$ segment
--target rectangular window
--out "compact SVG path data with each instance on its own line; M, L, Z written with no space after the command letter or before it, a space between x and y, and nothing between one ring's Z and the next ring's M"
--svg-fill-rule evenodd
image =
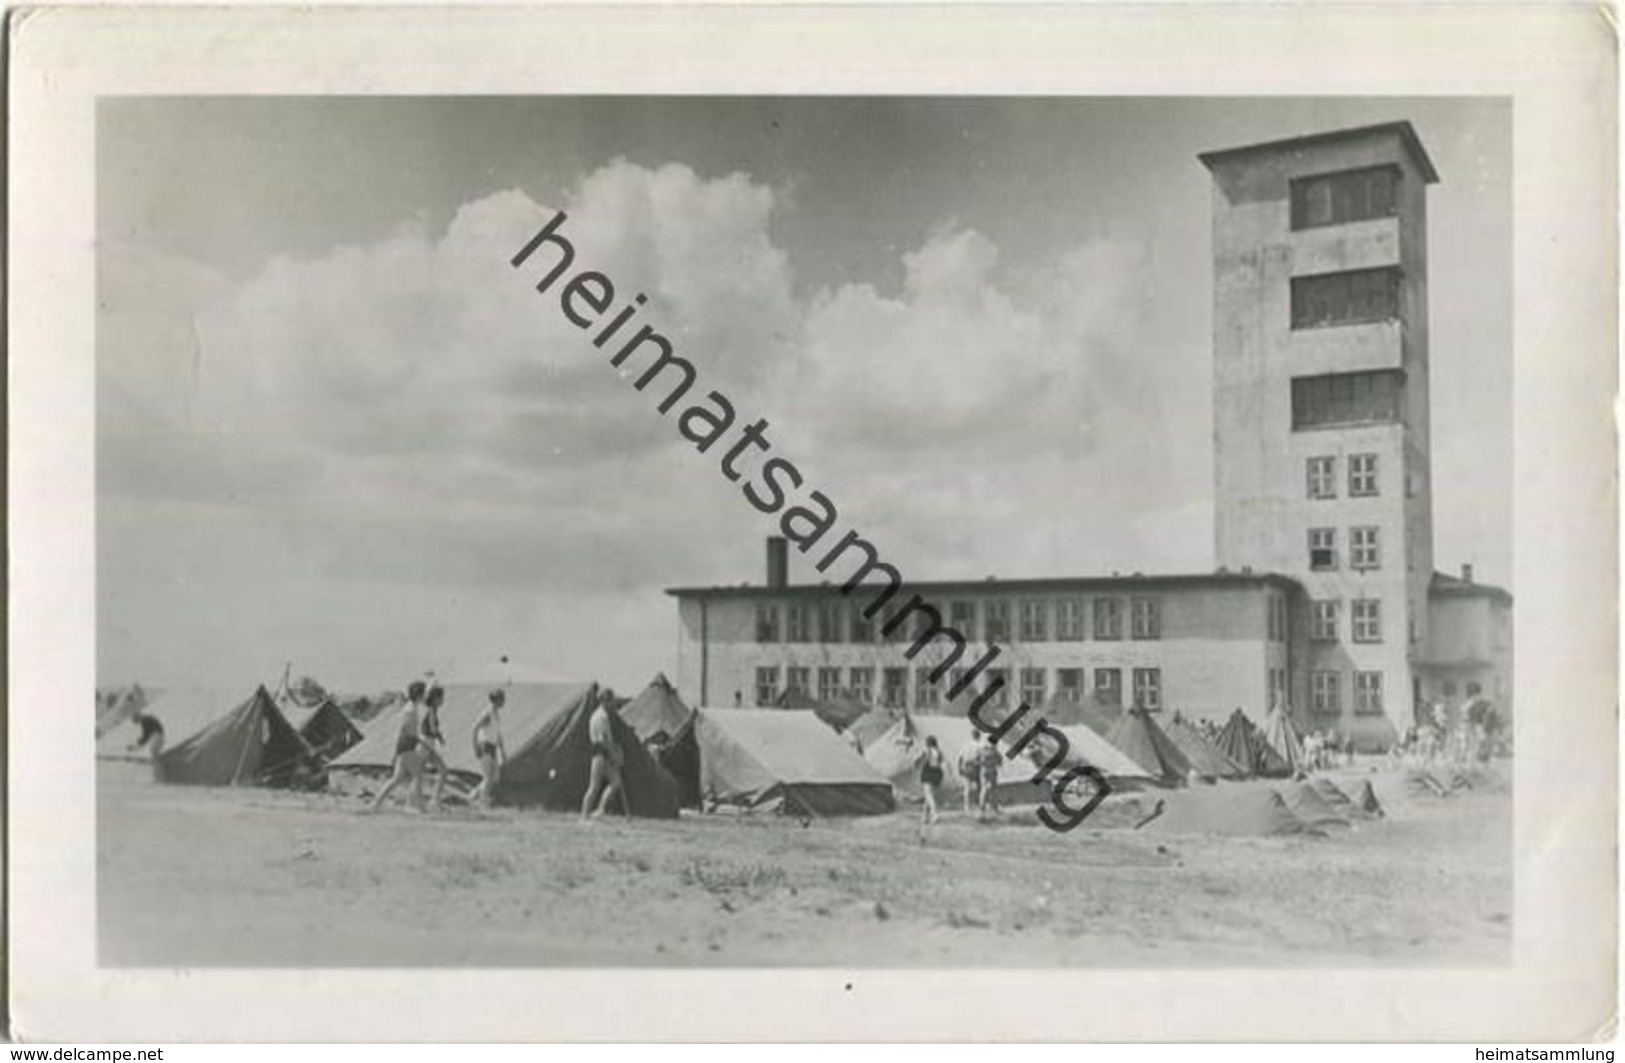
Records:
M1390 165L1296 179L1291 182L1291 228L1298 230L1394 216L1397 212L1399 171Z
M849 672L849 691L861 704L872 705L874 701L874 667L852 667Z
M868 618L864 616L861 607L853 606L850 613L849 639L853 643L868 643L874 641L874 628Z
M1397 318L1399 313L1400 277L1398 268L1384 267L1291 278L1291 322L1293 330L1379 322Z
M987 670L984 691L997 688L996 692L991 696L986 704L993 707L1004 707L1009 704L1010 686L1010 675L1008 669L1000 668L994 668Z
M779 608L775 605L758 605L756 609L756 642L761 643L776 643L780 642Z
M1073 703L1081 704L1084 699L1084 668L1059 668L1057 672L1057 694L1063 700Z
M884 705L893 708L906 708L908 703L907 693L908 681L908 669L901 667L886 667L883 672L882 695Z
M1378 455L1374 453L1351 454L1348 460L1348 492L1351 497L1374 497L1379 494L1377 477Z
M786 687L787 691L804 695L810 695L810 668L802 666L789 666L786 670Z
M1270 668L1268 672L1268 682L1271 707L1286 707L1288 703L1287 694L1287 674L1285 668Z
M1367 716L1383 715L1382 672L1354 672L1354 682L1355 714Z
M1311 640L1321 642L1336 642L1339 637L1339 627L1340 601L1335 599L1313 601L1311 607L1311 627L1310 636Z
M1044 600L1023 600L1019 606L1020 637L1022 642L1045 642L1049 640L1049 602Z
M761 706L771 706L777 701L779 693L778 686L779 669L775 666L757 667L755 671L756 681L756 705Z
M1350 529L1350 567L1355 570L1375 570L1380 568L1379 529L1375 526L1358 526Z
M1082 641L1085 637L1085 607L1083 599L1069 598L1057 602L1056 633L1057 639L1061 641Z
M1270 641L1285 642L1288 634L1286 600L1282 595L1266 592L1267 637Z
M846 611L843 603L824 603L818 606L819 641L826 643L841 643L844 637L844 626L843 621Z
M963 634L968 642L977 641L976 606L974 602L967 601L955 601L950 603L950 626Z
M1035 709L1043 707L1046 697L1046 674L1043 668L1023 667L1020 672L1021 692L1021 699Z
M1160 639L1160 603L1156 598L1136 597L1131 600L1131 628L1132 638L1136 640L1151 640Z
M1404 376L1402 370L1371 370L1293 378L1291 385L1293 431L1324 427L1376 423L1393 423L1399 421Z
M1310 528L1308 534L1309 566L1312 571L1327 571L1337 569L1336 530L1332 528Z
M802 643L811 641L809 609L805 605L797 604L791 604L786 607L786 621L787 641L794 643Z
M1117 668L1096 668L1094 674L1094 696L1097 704L1105 706L1120 706L1122 702L1121 670Z
M1336 671L1314 671L1311 675L1311 707L1314 715L1337 716L1341 714L1340 691L1340 673Z
M940 700L940 694L939 683L932 681L931 677L934 669L929 667L916 668L915 679L915 707L923 709L934 709L938 707Z
M1094 639L1099 640L1118 640L1122 638L1121 612L1121 603L1119 599L1111 598L1097 598L1094 602Z
M948 673L944 696L950 692L958 690L958 699L963 699L974 693L969 689L960 690L961 685L964 681L968 669L964 667L952 667Z
M1361 643L1377 643L1382 641L1380 607L1381 603L1379 599L1355 599L1351 606L1352 636L1354 642Z
M902 606L885 615L879 629L885 639L893 643L912 644L915 640L915 630L917 626L918 614L903 619L894 626L890 625L902 615Z
M984 604L985 641L989 643L1008 643L1010 634L1009 613L1008 602L990 601Z
M1135 668L1133 671L1134 705L1152 712L1161 708L1161 699L1160 668Z
M818 672L818 692L817 696L820 701L829 702L838 698L841 692L841 669L837 667L819 667Z
M1307 458L1307 494L1310 499L1332 499L1336 497L1335 473L1335 458L1330 456L1319 456Z

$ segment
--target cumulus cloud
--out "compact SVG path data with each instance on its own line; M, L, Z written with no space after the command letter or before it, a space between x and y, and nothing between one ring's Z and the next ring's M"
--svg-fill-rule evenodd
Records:
M204 284L193 314L134 344L176 352L163 359L121 357L106 375L125 384L108 408L118 449L101 471L104 492L266 503L265 520L284 520L325 570L347 579L614 589L733 577L734 544L769 530L691 448L585 335L560 314L556 294L533 291L558 254L546 246L518 273L507 260L558 209L576 253L571 270L598 269L617 286L614 310L643 293L642 316L700 369L700 385L733 397L743 420L760 414L775 423L777 451L796 460L854 521L887 537L923 574L995 548L1016 556L1009 570L1078 569L1075 529L1092 519L1091 475L1110 485L1122 474L1090 463L1135 447L1136 391L1152 392L1136 342L1145 268L1132 244L1089 245L1053 262L1008 269L996 245L973 228L948 224L903 255L900 291L854 282L796 297L790 259L770 236L779 193L743 174L707 178L677 164L652 169L618 161L588 175L556 205L510 190L462 206L441 232L409 220L387 239L299 260L279 258L239 285ZM1095 544L1131 552L1133 534L1116 525Z

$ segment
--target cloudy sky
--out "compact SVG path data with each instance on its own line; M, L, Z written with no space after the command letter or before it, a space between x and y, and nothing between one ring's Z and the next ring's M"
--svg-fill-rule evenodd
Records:
M644 312L746 417L767 417L773 442L912 578L1188 571L1212 568L1209 180L1197 152L1336 127L1410 118L1442 174L1429 202L1437 551L1440 568L1473 561L1485 580L1510 579L1510 106L1492 100L952 100L236 98L102 101L98 129L98 649L102 682L239 682L279 676L284 662L344 690L396 685L426 669L489 676L504 653L536 672L634 687L673 663L677 622L664 586L761 581L763 537L774 528L702 457L506 262L557 208L582 260L650 300Z

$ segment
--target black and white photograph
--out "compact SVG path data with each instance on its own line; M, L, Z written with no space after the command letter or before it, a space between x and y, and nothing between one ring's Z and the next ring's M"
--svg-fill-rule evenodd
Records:
M789 98L280 99L104 99L97 112L98 934L102 962L138 965L1152 965L1496 964L1509 959L1514 594L1510 574L1510 108L1504 100Z
M87 818L25 884L73 882L71 954L97 988L113 1029L140 1028L140 1001L263 978L272 995L397 993L382 986L564 985L707 976L769 996L799 980L864 1012L868 1036L973 1035L926 979L957 971L1008 990L1060 977L1138 997L1138 1005L1085 1030L1060 1013L985 1037L1159 1037L1150 1008L1244 976L1317 994L1243 1039L1309 1028L1311 1000L1328 1000L1326 1036L1364 1040L1458 1028L1424 995L1508 984L1572 951L1571 1014L1606 988L1579 941L1614 942L1614 922L1553 934L1547 920L1589 911L1528 869L1603 855L1584 832L1611 816L1616 750L1596 740L1612 675L1616 568L1595 500L1613 493L1613 459L1572 460L1607 434L1612 370L1556 338L1614 320L1612 300L1558 311L1525 270L1564 255L1525 230L1531 196L1563 162L1533 145L1544 112L1465 77L1369 84L1313 76L1267 93L1101 78L937 81L929 33L896 46L925 65L867 82L836 61L825 87L742 60L748 16L713 14L737 42L714 78L645 71L628 21L599 40L580 11L557 23L561 66L516 91L449 61L339 76L342 34L134 38L152 63L117 92L40 82L72 103L81 169L30 169L13 202L43 201L49 184L81 219L54 249L80 266L26 275L11 304L35 328L28 292L59 291L81 321L17 364L12 401L49 378L55 433L84 447L12 479L63 516L13 543L64 551L25 577L40 653L12 657L80 694L48 706L61 742L12 745L11 759L53 776L22 808L24 834ZM1527 413L1567 357L1597 405ZM1215 995L1186 1015L1192 1035L1219 1036L1231 1020ZM215 995L198 1021L281 1029ZM573 1014L533 1036L589 1028L596 998L584 989ZM354 1018L339 1036L399 1040L418 1018L397 1029ZM1529 461L1581 486L1561 511ZM462 1037L515 1037L523 1004ZM1594 594L1577 594L1565 567L1596 557ZM787 40L809 16L781 11L761 37ZM664 1034L685 1040L676 996L660 1004ZM1611 864L1561 888L1611 891ZM871 986L913 984L892 1015ZM1544 621L1575 609L1574 635Z

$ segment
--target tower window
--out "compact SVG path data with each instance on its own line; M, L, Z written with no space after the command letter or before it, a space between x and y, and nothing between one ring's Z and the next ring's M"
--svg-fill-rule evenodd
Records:
M1311 677L1311 710L1317 715L1337 716L1341 714L1340 697L1340 673L1334 670L1314 671Z
M1354 673L1355 714L1367 716L1383 715L1382 672L1363 671Z
M1310 569L1316 571L1325 571L1334 570L1338 567L1336 545L1336 531L1332 528L1310 528L1308 535Z
M1293 378L1291 395L1293 431L1341 425L1395 422L1399 420L1403 375L1399 370L1377 370Z
M1326 642L1336 642L1339 636L1339 613L1340 601L1335 599L1317 600L1312 603L1310 636L1313 641Z
M1377 473L1378 463L1378 455L1373 452L1350 455L1348 464L1349 492L1350 497L1373 497L1378 495Z
M1358 526L1350 529L1350 568L1357 570L1375 570L1380 568L1379 528L1375 526Z
M1291 324L1293 329L1302 329L1368 323L1396 319L1399 315L1399 271L1391 266L1291 278Z
M1382 641L1381 624L1380 599L1356 599L1352 604L1352 614L1353 640L1358 643L1377 643Z
M1394 216L1397 210L1398 170L1385 166L1302 178L1292 182L1292 228L1296 230Z
M1307 459L1307 491L1309 499L1331 499L1336 497L1335 474L1335 458L1331 456L1316 456Z

